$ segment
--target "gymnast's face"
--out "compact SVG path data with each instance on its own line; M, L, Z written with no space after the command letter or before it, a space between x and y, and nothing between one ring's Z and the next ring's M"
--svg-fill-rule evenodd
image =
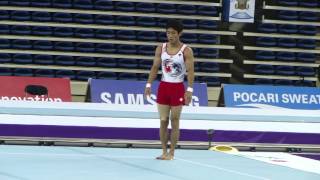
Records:
M173 44L178 42L180 41L180 37L181 33L178 33L178 31L172 28L168 28L166 31L167 38L168 42Z

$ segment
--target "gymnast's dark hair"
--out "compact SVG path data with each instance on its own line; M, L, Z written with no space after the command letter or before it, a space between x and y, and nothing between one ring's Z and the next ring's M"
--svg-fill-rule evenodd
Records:
M166 25L166 29L172 28L178 32L178 33L182 32L183 28L183 24L182 23L180 20L173 19L169 19Z

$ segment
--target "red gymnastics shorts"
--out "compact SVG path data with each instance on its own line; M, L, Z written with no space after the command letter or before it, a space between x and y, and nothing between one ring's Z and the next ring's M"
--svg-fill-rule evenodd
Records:
M183 83L173 83L161 81L158 88L157 101L158 104L173 106L177 106L184 105L185 103L184 95L185 91L185 88Z

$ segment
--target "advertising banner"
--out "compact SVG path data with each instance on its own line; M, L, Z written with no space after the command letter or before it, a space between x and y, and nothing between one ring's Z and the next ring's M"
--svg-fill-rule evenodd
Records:
M223 3L223 16L225 21L234 22L242 22L253 23L254 21L255 1L256 0L224 0Z
M320 89L311 87L303 87L281 86L274 86L252 85L234 85L228 84L223 86L224 102L226 107L245 107L268 108L282 108L299 109L320 110Z
M159 82L154 82L152 85L152 93L150 98L144 99L144 93L146 82L142 81L113 80L90 79L90 96L91 102L95 102L111 104L123 104L146 105L156 105L156 96ZM194 83L194 90L192 98L191 106L207 106L208 104L207 88L206 84L202 83Z
M56 78L32 77L7 76L0 76L0 81L1 85L0 92L0 100L13 100L34 101L38 101L59 102L72 102L70 83L70 79Z

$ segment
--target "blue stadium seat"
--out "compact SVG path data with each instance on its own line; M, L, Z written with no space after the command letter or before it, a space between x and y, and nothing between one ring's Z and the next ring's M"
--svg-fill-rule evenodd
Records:
M73 5L74 8L81 9L91 9L93 8L93 4L92 0L74 0Z
M106 67L113 68L117 67L117 60L113 58L108 58L100 57L102 58L97 58L97 66L100 67Z
M11 43L10 40L6 39L0 39L0 48L3 49L10 48L11 47Z
M65 66L65 65L69 66L70 65L74 65L75 63L74 57L70 56L66 56L61 55L57 56L54 58L56 64L59 65Z
M133 2L129 2L115 1L114 4L114 8L118 11L130 12L134 12L135 10L135 4Z
M293 81L292 80L284 79L278 79L274 81L274 85L279 86L292 86L293 85Z
M73 21L77 23L84 24L93 24L95 22L94 17L92 14L74 14L73 17Z
M0 5L9 5L9 0L1 0L0 3Z
M193 53L194 57L198 57L199 55L199 50L200 49L196 48L191 49L193 50Z
M217 22L210 20L199 20L198 23L198 27L202 29L206 29L211 30L216 29L218 26Z
M158 41L161 42L166 42L167 41L167 37L165 32L159 32L157 36L158 37Z
M166 4L160 3L158 4L157 5L156 10L158 13L165 14L174 14L178 12L176 12L176 8L175 4Z
M299 19L303 21L319 21L319 18L316 12L309 12L301 11L303 12L299 12Z
M195 15L197 14L197 10L196 6L192 5L179 4L181 5L177 5L177 13L182 14L191 15Z
M282 33L287 33L291 34L299 32L298 31L297 25L285 24L280 24L278 27L279 32Z
M33 61L32 55L28 54L14 54L12 57L13 62L19 64L31 64Z
M274 60L275 58L275 53L272 51L256 51L255 58L259 60Z
M299 81L295 81L294 84L296 86L302 86L311 87L315 87L315 83L313 81L305 80L297 80Z
M298 30L299 32L299 33L307 35L315 35L317 34L317 30L316 26L306 25L300 25Z
M275 70L276 74L281 75L295 75L295 70L293 66L281 65L279 65L275 67Z
M168 19L164 18L157 18L157 23L159 27L164 28L165 28L168 21Z
M120 58L122 59L118 59L118 67L123 68L130 69L134 68L138 68L138 61L135 59L128 59Z
M12 70L10 68L0 67L0 76L12 76L13 74Z
M298 2L300 6L310 7L314 7L312 8L319 6L319 4L318 0L299 0L299 2Z
M121 80L134 80L135 81L139 79L139 78L138 74L134 73L129 73L121 72L120 74L119 72L118 79Z
M279 14L279 18L283 20L298 20L298 16L299 18L297 11L290 11L284 10L280 10L278 16Z
M260 32L269 33L275 33L279 30L277 30L277 25L275 24L264 23L262 24L258 24L257 30Z
M155 32L151 31L138 31L137 34L137 40L144 41L157 41L157 34Z
M153 61L151 60L146 60L143 59L139 60L139 68L144 69L150 69L152 66L153 65Z
M298 1L296 0L278 0L279 5L290 6L297 6L298 5Z
M112 10L114 9L113 5L113 1L107 0L96 0L94 4L94 9L101 10Z
M118 78L118 76L116 72L97 72L97 78L100 79L117 80Z
M210 16L217 16L218 12L216 7L212 6L198 6L198 10L197 11L199 15Z
M291 52L277 52L277 55L276 56L278 60L283 61L294 61L296 60L296 56L295 53Z
M122 40L136 40L136 36L135 31L131 30L120 30L116 31L116 38Z
M13 75L16 76L33 76L33 72L32 69L24 68L17 68L13 70Z
M258 78L259 79L255 79L253 84L258 85L273 85L273 80L272 79Z
M195 62L194 65L194 71L196 72L201 71L200 66L200 62Z
M114 53L116 52L116 48L114 44L96 44L96 52L101 53Z
M75 50L81 52L88 53L95 52L95 47L94 43L81 42L77 42L76 44L75 42Z
M202 82L208 83L206 84L210 87L216 86L220 86L221 82L219 77L205 76L201 77L199 77L199 81Z
M197 20L191 19L185 19L181 20L182 23L184 28L189 29L197 29L198 27L198 25Z
M201 48L199 51L199 55L200 57L213 58L218 58L219 54L218 50L217 49L205 48Z
M316 60L316 54L310 53L305 53L299 52L301 53L297 53L297 59L298 61L307 62L314 63Z
M200 34L199 37L199 43L210 44L217 44L218 40L217 41L217 37L216 35L208 34Z
M103 39L115 39L115 34L114 30L108 29L97 29L95 32L95 34L96 38Z
M33 61L35 64L50 65L54 65L54 60L52 55L34 55L33 60Z
M98 24L109 25L113 25L115 23L114 16L110 15L96 15L95 18L95 23Z
M278 46L283 47L287 47L292 48L296 47L297 43L296 45L296 40L291 38L278 38Z
M35 21L48 22L52 21L52 18L50 13L48 12L32 12L32 20Z
M45 41L42 40L38 41L34 41L33 44L33 49L40 50L52 50L53 48L53 43L50 41Z
M90 78L96 78L96 75L94 71L89 71L79 70L81 71L77 71L76 74L76 79L82 81L86 81Z
M149 77L149 74L141 73L143 74L139 74L139 81L147 81Z
M72 22L73 20L72 14L70 13L55 12L54 14L53 12L52 19L52 20L57 22L64 23Z
M135 18L131 16L117 16L115 20L115 24L122 26L132 26L136 25Z
M76 65L80 66L84 66L88 67L89 65L89 67L94 66L96 66L96 59L93 57L76 57Z
M76 28L78 29L74 29L74 35L75 37L84 38L93 38L95 37L95 33L93 29L87 28Z
M42 1L36 0L30 0L31 2L31 6L42 7L43 7L47 8L51 6L51 0L40 0Z
M20 21L29 21L31 20L31 16L30 12L26 11L11 11L11 20Z
M143 26L148 27L157 26L157 22L155 18L151 17L137 17L136 20L136 24L139 26Z
M136 4L136 11L141 12L149 13L153 13L156 12L156 8L154 4L153 3L149 3L139 2L137 3Z
M47 26L34 26L36 27L32 27L32 34L34 35L47 36L51 36L53 33L52 28Z
M7 53L0 53L0 63L10 63L11 61L11 54Z
M296 74L299 76L315 76L315 69L312 67L308 67L300 66L296 68Z
M144 55L153 56L155 52L156 47L154 46L145 45L142 45L138 46L138 48L137 53L141 55Z
M0 25L0 34L10 34L10 27L7 25Z
M274 74L275 71L273 66L268 64L257 64L256 66L255 64L254 71L255 73L260 74Z
M11 47L15 49L32 49L32 44L30 40L16 39L17 40L12 40L11 43Z
M29 26L15 25L13 26L11 26L11 34L22 35L30 35L32 31L30 27Z
M0 20L9 20L10 19L10 15L8 11L4 10L0 10Z
M51 78L55 77L55 71L51 69L37 69L35 70L34 71L34 76L39 77L47 77Z
M52 6L55 7L67 8L71 8L72 6L72 0L52 0Z
M130 45L120 44L118 45L117 46L117 52L121 54L136 54L137 52L136 46L134 45Z
M269 47L278 45L277 44L277 42L275 38L271 37L257 37L256 40L256 45L259 46L264 46Z
M56 70L56 77L59 78L67 78L71 80L75 80L76 79L76 75L74 71L72 70Z
M201 62L200 65L200 70L204 72L218 72L220 69L219 63L213 62Z
M193 33L183 33L181 38L182 42L190 44L188 43L198 43L198 38L197 34Z
M56 27L53 32L53 33L55 36L64 37L70 37L74 36L74 33L72 28L66 27Z
M55 50L62 51L74 51L75 49L74 44L71 42L55 42L54 45Z
M30 1L28 0L10 0L9 3L10 5L17 6L29 6L30 5Z
M310 49L315 49L317 47L316 40L314 39L299 39L297 42L297 47L301 48Z

